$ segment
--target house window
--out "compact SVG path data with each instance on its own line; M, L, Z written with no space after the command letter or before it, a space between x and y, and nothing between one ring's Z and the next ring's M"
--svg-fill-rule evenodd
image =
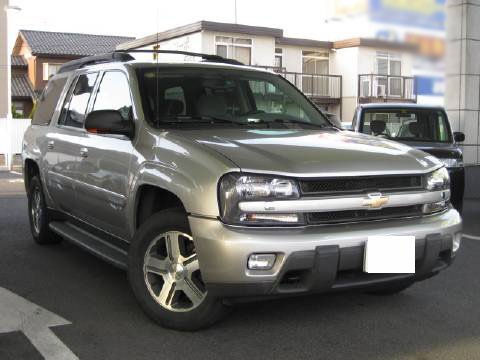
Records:
M302 90L307 96L318 97L328 96L329 93L330 81L329 77L321 75L329 75L329 51L302 51L302 72L304 73L302 76Z
M384 52L377 52L376 59L376 73L380 75L384 75L401 76L401 59L400 55L392 53Z
M56 74L60 68L62 64L54 63L43 63L43 80L47 81L52 76Z
M401 63L401 58L399 54L378 51L376 54L375 73L382 76L376 76L375 80L377 96L391 96L396 97L401 96L402 92Z
M282 69L283 67L283 49L281 48L276 48L275 51L275 56L274 67L277 69Z
M216 54L225 58L233 59L241 62L247 65L251 65L252 39L244 38L239 38L223 36L215 36Z
M318 74L327 75L329 72L329 53L325 51L302 51L302 63L303 73L310 74Z

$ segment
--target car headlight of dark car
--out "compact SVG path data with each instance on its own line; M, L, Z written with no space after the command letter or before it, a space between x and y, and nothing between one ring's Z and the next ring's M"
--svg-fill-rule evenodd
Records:
M445 210L448 207L450 199L450 177L448 171L445 166L426 175L425 184L425 188L430 191L442 191L443 200L433 203L423 205L423 213L429 214Z

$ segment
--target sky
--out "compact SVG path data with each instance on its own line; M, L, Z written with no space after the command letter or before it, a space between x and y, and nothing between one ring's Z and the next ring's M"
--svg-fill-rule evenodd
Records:
M235 22L235 0L136 0L132 1L92 0L10 0L10 4L20 6L22 11L10 11L10 44L12 44L19 29L23 29L115 35L141 37L171 28L202 20L226 22ZM237 20L242 24L283 28L287 37L328 38L319 33L319 23L323 23L326 16L325 5L328 0L237 0Z

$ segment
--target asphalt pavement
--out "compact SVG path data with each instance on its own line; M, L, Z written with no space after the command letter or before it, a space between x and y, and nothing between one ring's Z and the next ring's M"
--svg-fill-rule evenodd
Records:
M292 298L242 304L236 306L225 320L209 329L193 333L183 333L161 328L148 319L139 308L127 283L126 274L65 241L58 245L40 246L33 243L29 230L25 197L20 175L2 172L0 176L0 287L38 306L34 312L38 313L45 309L66 320L65 325L51 327L54 336L80 359L367 359L415 359L419 360L462 359L480 359L480 240L464 239L462 248L454 265L434 278L417 284L402 294L391 297L378 297L355 293L342 293ZM0 309L0 359L43 359L21 326L29 320L25 315L18 331L8 331L4 325L6 309ZM470 235L480 236L480 202L466 201L465 228Z

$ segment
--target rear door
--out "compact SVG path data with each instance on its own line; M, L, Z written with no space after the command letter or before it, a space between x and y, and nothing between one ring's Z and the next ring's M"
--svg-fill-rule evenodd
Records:
M129 168L133 150L132 140L122 135L109 135L84 132L79 148L81 152L78 171L77 200L75 208L75 214L92 225L118 237L128 238L126 207L129 184ZM91 106L91 111L104 110L118 110L125 121L133 121L133 109L129 83L126 73L119 70L105 71L100 77L100 82Z
M80 141L85 135L83 124L90 99L92 93L98 76L97 72L77 75L71 83L60 113L57 124L48 135L47 144L47 155L46 157L48 165L47 187L50 195L55 204L58 209L70 214L74 212L77 184L78 162L80 158Z

